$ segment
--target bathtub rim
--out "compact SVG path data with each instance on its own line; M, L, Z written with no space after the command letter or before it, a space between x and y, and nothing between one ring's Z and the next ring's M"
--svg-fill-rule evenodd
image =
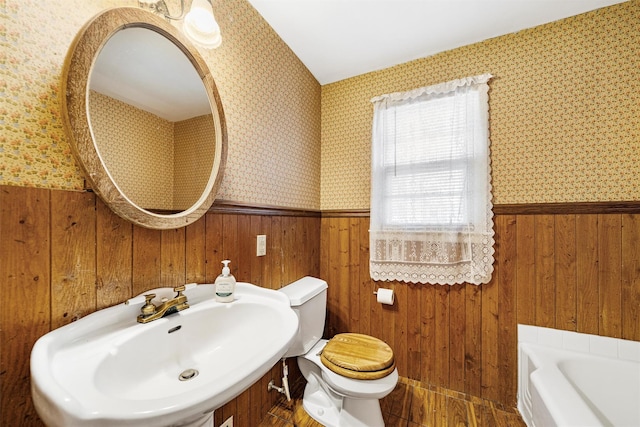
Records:
M571 353L574 357L589 358L602 358L610 360L628 361L640 364L640 342L622 339L529 325L518 324L518 376L517 408L528 427L532 427L532 398L529 381L530 374L543 365L539 357L533 355L531 362L527 357L523 357L523 348L532 353L534 349L560 352L564 354ZM571 394L577 395L585 409L582 413L592 413L594 421L590 425L603 425L603 419L594 414L588 403L584 401L574 386L555 363L552 363L558 371L553 373L571 390Z

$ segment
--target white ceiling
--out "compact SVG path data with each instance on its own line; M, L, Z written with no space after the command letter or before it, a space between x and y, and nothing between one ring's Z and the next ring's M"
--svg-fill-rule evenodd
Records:
M515 32L621 2L627 0L248 0L300 59L322 85L392 66L498 36Z

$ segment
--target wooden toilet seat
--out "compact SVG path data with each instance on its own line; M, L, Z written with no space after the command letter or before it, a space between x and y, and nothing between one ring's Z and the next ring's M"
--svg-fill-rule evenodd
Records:
M332 371L347 378L368 380L379 379L389 375L395 368L395 361L392 349L383 341L367 335L352 333L344 333L335 335L325 346L320 357L323 364Z

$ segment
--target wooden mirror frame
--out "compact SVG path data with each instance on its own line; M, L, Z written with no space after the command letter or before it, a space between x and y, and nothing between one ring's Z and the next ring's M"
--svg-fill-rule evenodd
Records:
M166 21L150 12L138 8L122 7L105 10L88 21L77 34L68 51L63 67L61 81L60 100L64 127L74 156L90 186L117 215L145 228L158 229L173 229L185 226L196 221L206 213L213 203L221 182L226 162L227 146L227 130L221 100L207 64L192 44L174 27ZM101 159L93 139L88 114L88 95L91 71L96 59L103 47L112 36L119 31L131 27L146 28L165 37L184 53L200 77L208 96L211 107L215 131L215 155L210 177L203 193L196 203L188 209L177 213L161 214L145 210L129 200L114 181Z

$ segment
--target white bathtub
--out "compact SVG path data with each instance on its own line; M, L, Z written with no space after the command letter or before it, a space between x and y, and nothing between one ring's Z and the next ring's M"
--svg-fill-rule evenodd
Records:
M630 341L524 325L518 325L518 360L519 364L518 387L518 409L528 427L578 427L601 426L640 427L640 342Z

